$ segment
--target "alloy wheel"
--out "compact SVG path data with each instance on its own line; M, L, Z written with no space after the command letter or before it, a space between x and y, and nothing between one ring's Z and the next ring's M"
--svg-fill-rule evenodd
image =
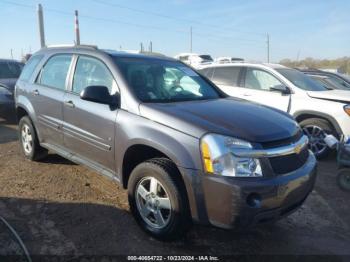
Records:
M21 132L21 137L23 148L26 154L30 154L32 152L33 146L33 137L30 128L27 124L23 124Z
M313 125L308 125L310 126L306 126L303 128L303 132L308 136L309 142L309 148L315 155L319 155L321 154L328 149L328 147L324 140L327 134L321 127Z
M143 220L150 226L154 228L161 229L167 226L170 220L172 213L172 208L170 199L168 194L163 186L156 178L152 177L144 177L138 184L136 188L135 195L137 207L140 214Z

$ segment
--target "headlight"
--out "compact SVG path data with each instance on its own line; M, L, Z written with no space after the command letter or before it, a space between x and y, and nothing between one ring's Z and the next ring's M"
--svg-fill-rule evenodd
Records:
M346 105L344 106L344 110L350 117L350 105Z
M262 171L259 159L253 158L244 158L238 157L234 155L235 149L252 149L252 145L248 142L238 139L230 137L220 135L212 134L208 134L203 137L200 142L201 151L204 169L207 173L225 176L236 177L262 177Z

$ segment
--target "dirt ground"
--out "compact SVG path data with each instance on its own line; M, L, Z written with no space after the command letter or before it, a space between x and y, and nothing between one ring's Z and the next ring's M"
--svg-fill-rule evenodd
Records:
M302 207L294 214L272 225L267 225L243 231L227 231L210 227L194 226L186 237L176 242L166 243L155 240L148 236L139 229L129 211L125 191L115 183L83 167L66 160L54 154L50 154L48 158L38 163L27 161L20 155L15 124L12 117L8 115L0 117L0 215L8 221L21 237L31 255L64 255L72 258L83 255L184 255L188 254L225 255L235 254L254 255L269 254L304 255L349 255L345 257L331 257L337 261L350 261L350 225L349 194L339 190L335 182L336 166L334 156L325 161L319 163L319 174L315 189ZM4 234L0 234L0 255L6 253L6 239L1 239Z

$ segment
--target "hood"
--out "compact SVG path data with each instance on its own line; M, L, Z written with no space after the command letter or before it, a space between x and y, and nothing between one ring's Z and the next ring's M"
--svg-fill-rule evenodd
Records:
M307 93L310 97L315 98L333 101L340 102L349 103L350 101L350 92L347 90L328 90L326 91L308 91Z
M231 98L213 100L184 102L161 104L140 104L140 112L142 116L154 121L178 130L192 136L199 138L208 133L213 133L230 136L246 140L246 141L260 143L280 140L288 138L297 134L299 130L299 128L295 121L287 114L271 108L243 100Z
M8 90L9 88L9 91L13 93L15 85L17 81L17 79L9 78L11 79L0 79L0 85L5 86Z

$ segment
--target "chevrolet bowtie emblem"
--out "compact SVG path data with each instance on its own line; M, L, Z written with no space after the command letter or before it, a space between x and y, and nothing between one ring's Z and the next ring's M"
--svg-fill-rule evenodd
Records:
M299 144L300 145L296 145L294 149L294 153L297 154L299 154L301 151L303 147L303 146Z

